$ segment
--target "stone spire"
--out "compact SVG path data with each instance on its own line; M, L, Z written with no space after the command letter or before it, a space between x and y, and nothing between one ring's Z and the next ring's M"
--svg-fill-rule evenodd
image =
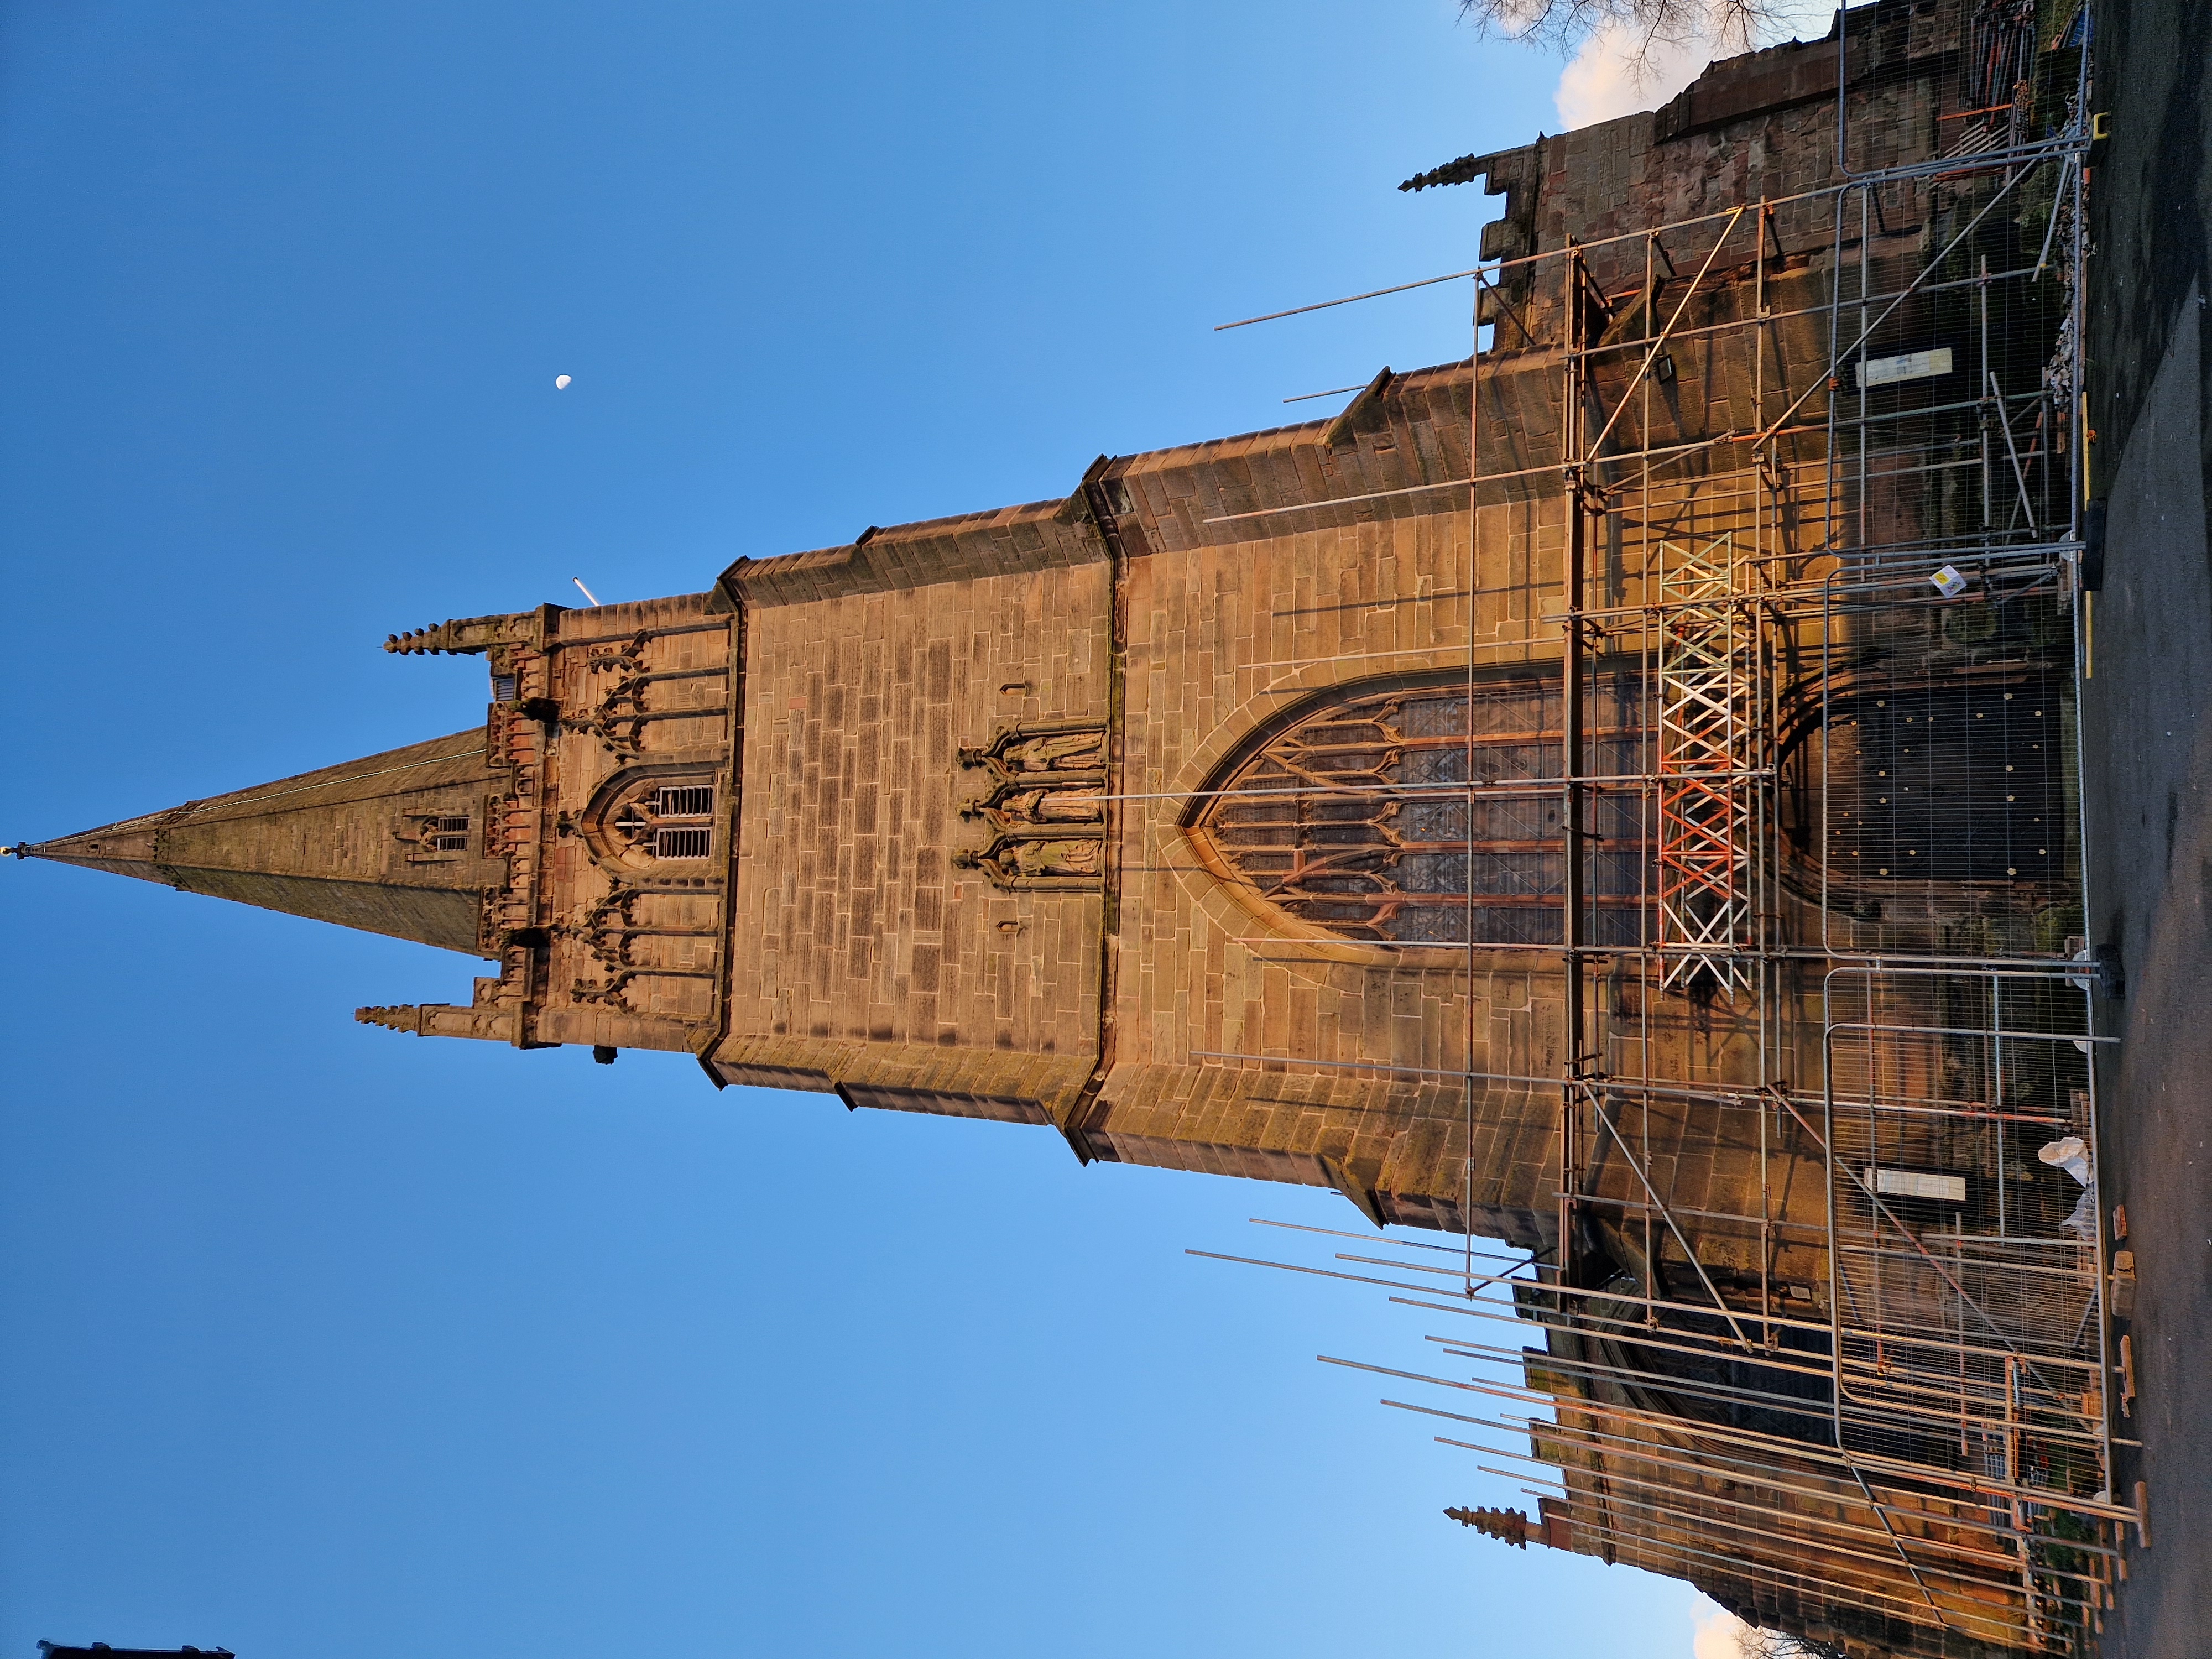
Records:
M46 842L15 846L15 854L68 863L476 955L491 955L483 924L486 895L505 885L505 859L487 854L486 834L500 775L488 764L482 727Z

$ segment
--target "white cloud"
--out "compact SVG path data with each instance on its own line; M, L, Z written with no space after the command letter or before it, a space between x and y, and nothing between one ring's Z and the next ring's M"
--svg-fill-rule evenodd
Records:
M1555 94L1555 104L1565 128L1570 131L1634 112L1657 108L1688 84L1715 55L1711 42L1695 36L1679 43L1655 43L1640 74L1632 57L1639 31L1617 22L1607 24L1587 39L1562 73Z
M1711 60L1796 36L1826 34L1833 10L1820 0L1792 0L1777 8L1767 32L1749 42L1723 37L1716 18L1676 41L1652 40L1640 68L1636 60L1644 32L1633 23L1609 22L1585 40L1563 72L1555 92L1555 105L1566 131L1658 107L1688 85Z
M1752 1633L1752 1628L1716 1604L1701 1597L1693 1614L1695 1624L1692 1659L1743 1659L1743 1637Z

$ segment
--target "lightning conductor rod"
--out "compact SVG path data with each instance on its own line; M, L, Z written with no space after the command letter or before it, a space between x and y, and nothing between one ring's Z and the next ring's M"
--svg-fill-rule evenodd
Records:
M580 577L572 577L572 581L592 605L598 607L600 603L587 586L581 581Z

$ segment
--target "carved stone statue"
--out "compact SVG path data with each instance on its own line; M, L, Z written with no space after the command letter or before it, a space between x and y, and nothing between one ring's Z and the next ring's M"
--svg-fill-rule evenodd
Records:
M1012 842L1009 848L1015 868L1024 878L1057 877L1097 877L1103 870L1103 842L1086 838L1083 839L1025 840ZM1008 853L1000 853L1002 863Z
M1085 836L1060 836L1046 838L1000 836L986 850L956 852L951 860L956 867L982 871L1000 886L1076 886L1093 884L1103 872L1103 841Z
M987 820L1003 831L1025 824L1046 825L1103 824L1104 793L1103 786L1088 785L1068 787L1000 788L989 797L964 804L959 811L963 818Z
M1106 765L1106 732L1103 726L1044 732L1026 732L1018 727L1000 732L987 748L962 747L957 753L963 768L988 767L1003 779L1016 780L1079 773L1103 773Z

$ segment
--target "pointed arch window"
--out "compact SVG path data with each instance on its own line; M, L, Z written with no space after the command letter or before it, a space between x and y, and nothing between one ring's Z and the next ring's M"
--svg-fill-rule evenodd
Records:
M613 817L612 828L628 846L657 862L707 860L713 854L715 787L711 781L684 781L654 784L624 804Z
M394 828L395 837L405 846L408 863L448 861L469 854L472 843L472 818L469 814L410 813L404 816Z
M1412 944L1559 944L1565 936L1559 679L1556 675L1520 674L1478 683L1407 684L1347 697L1311 710L1253 744L1188 822L1189 835L1207 866L1250 901L1269 906L1297 922L1349 939ZM1642 941L1650 850L1639 797L1632 790L1589 791L1589 942L1629 945ZM1633 675L1596 676L1584 702L1589 774L1620 776L1642 770L1643 721Z

